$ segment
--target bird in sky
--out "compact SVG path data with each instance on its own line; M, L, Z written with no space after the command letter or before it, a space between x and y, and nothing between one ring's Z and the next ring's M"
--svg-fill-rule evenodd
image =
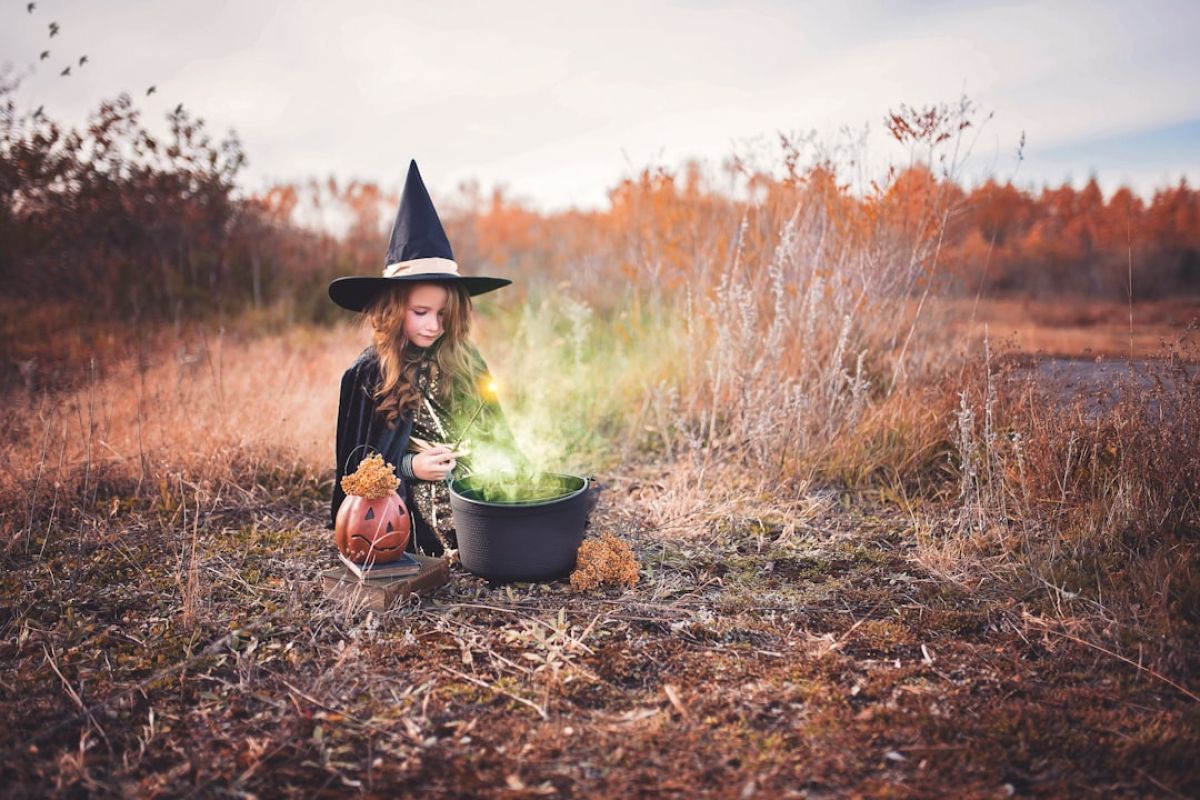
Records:
M52 22L49 24L50 36L51 38L56 35L59 31L59 26L56 22Z
M184 104L180 103L176 106L174 113L177 115L182 113L183 109L183 105Z
M69 76L71 72L71 68L72 67L68 66L60 73L60 76Z
M153 85L146 90L146 96L148 96L156 92L156 87L157 86Z
M36 6L36 3L32 2L31 2L27 4L27 13L32 13Z
M44 105L40 105L33 115L35 119L40 119L43 115Z
M45 50L41 52L40 56L40 60L45 60L49 57L50 53L50 51L49 50Z
M82 66L87 63L89 59L87 55L83 55L79 60L78 65Z

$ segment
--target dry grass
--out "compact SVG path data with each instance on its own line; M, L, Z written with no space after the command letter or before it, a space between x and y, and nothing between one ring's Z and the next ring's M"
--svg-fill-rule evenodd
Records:
M325 481L332 466L332 434L329 421L336 419L336 385L342 371L362 347L355 332L344 328L325 333L298 329L282 335L233 342L218 334L156 351L145 359L103 364L104 377L86 381L80 389L62 394L14 395L8 431L2 446L4 469L0 476L0 495L6 499L0 517L11 547L16 539L52 536L73 509L91 509L114 498L156 499L164 505L179 505L182 495L218 496L237 487L250 490L258 483L284 474L298 480Z
M317 591L316 571L333 559L321 499L282 485L186 502L172 511L160 506L83 511L76 522L88 535L52 538L40 554L5 559L0 717L5 723L0 775L12 796L88 793L309 795L329 791L483 796L641 794L783 796L790 792L985 795L1015 791L1061 795L1093 790L1125 795L1195 790L1189 701L1146 673L1076 642L1074 630L1001 593L964 591L922 570L904 518L845 505L831 491L806 490L783 512L768 498L740 493L736 468L683 464L680 473L651 462L609 476L591 527L630 543L642 566L636 588L578 593L567 584L492 586L459 570L434 599L379 615L329 601ZM684 525L664 533L658 520Z
M1164 352L1164 344L1176 341L1198 322L1197 302L1193 299L1126 304L1103 302L1081 298L1064 297L1048 300L983 298L979 300L959 299L939 301L950 335L980 344L986 332L995 341L1004 343L1008 349L1020 353L1065 357L1160 358Z
M1059 616L1077 616L1102 638L1137 652L1138 661L1178 676L1196 673L1195 645L1200 639L1200 619L1196 615L1200 569L1200 412L1200 371L1185 359L1138 365L1095 365L1093 378L1073 391L1024 369L998 368L988 360L977 371L960 396L956 441L959 467L958 519L940 521L944 531L929 540L931 552L954 550L956 564L983 564L1044 596L1048 607Z
M316 573L334 558L328 524L337 380L368 339L358 328L298 329L254 338L211 334L147 348L145 358L97 363L77 388L52 395L17 390L0 452L0 523L5 531L1 710L9 731L0 778L23 792L156 794L363 791L571 795L825 792L882 794L1109 793L1194 792L1197 492L1200 403L1192 374L1132 390L1117 404L1070 406L1009 379L927 290L936 261L931 240L906 241L844 223L818 187L803 187L739 222L729 250L696 253L697 279L666 288L659 265L639 263L619 298L572 293L480 308L479 337L516 437L537 465L598 474L606 489L592 528L628 541L642 567L636 586L621 592L570 593L568 585L492 587L459 571L435 601L376 616L318 595ZM681 265L680 241L712 242L712 218L684 217L670 233ZM654 252L663 231L627 232L630 253ZM979 323L1002 306L976 308Z
M1092 786L1126 794L1192 790L1189 679L1170 658L1137 660L1137 638L1099 638L1091 605L1065 602L1057 618L1043 592L1013 603L994 559L949 526L931 542L924 512L901 514L813 478L834 456L844 470L869 451L879 470L860 479L885 494L892 474L948 475L950 450L914 455L914 442L948 438L948 416L925 402L939 391L911 380L904 391L859 391L833 336L812 346L787 394L769 384L762 345L733 327L727 333L750 359L681 359L684 345L645 348L674 318L667 313L634 322L538 306L483 323L481 339L499 377L561 368L567 396L511 376L506 402L522 437L546 430L538 415L559 413L571 437L594 424L576 459L607 460L592 533L612 533L631 545L641 565L638 584L624 591L576 593L567 585L493 587L460 571L434 601L378 615L328 601L317 592L317 571L334 560L327 517L336 379L362 346L361 332L345 328L234 341L211 338L196 358L164 355L144 368L117 365L73 395L31 398L6 438L3 685L0 712L8 731L0 776L18 794L109 792L144 795L207 792L305 794L328 789L482 795L643 793L780 795L790 790L988 794L1013 788L1068 795ZM795 396L793 431L778 410L753 404L715 418L705 404L744 395L761 404ZM948 540L961 541L958 584L920 566ZM808 445L777 469L778 447ZM955 524L963 504L949 503L940 519ZM1048 459L1056 428L1044 425ZM539 365L524 351L542 347Z

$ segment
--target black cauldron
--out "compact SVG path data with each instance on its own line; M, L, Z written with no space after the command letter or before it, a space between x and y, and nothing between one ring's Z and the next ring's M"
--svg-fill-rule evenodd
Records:
M470 572L495 582L554 580L568 575L575 565L577 553L583 538L590 505L588 495L589 479L562 473L543 473L536 477L540 488L552 488L533 501L494 499L486 489L495 477L474 475L451 481L450 500L462 566Z

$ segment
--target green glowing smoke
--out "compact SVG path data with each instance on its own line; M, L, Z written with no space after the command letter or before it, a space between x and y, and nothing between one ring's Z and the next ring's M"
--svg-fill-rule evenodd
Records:
M628 459L648 438L640 421L645 412L645 395L676 374L684 360L678 352L682 338L669 335L679 317L664 311L649 313L621 304L613 312L601 313L560 289L557 293L530 297L512 309L497 307L491 315L477 318L478 341L498 386L498 401L516 444L516 452L495 434L495 415L485 412L472 422L477 406L459 410L458 428L471 424L463 445L469 451L455 477L477 476L480 492L501 502L536 502L565 492L551 473L587 476Z

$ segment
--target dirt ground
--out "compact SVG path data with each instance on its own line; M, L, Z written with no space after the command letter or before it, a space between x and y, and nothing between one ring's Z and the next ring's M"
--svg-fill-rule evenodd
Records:
M102 795L155 796L699 797L1200 796L1200 700L1148 671L1089 645L1065 622L1046 614L1045 597L1010 597L937 577L918 565L911 522L833 494L808 490L801 513L782 518L706 517L702 508L678 524L650 524L673 470L650 464L630 475L608 476L590 527L631 541L643 570L637 587L573 594L568 584L495 586L456 569L448 586L382 615L340 605L320 595L319 571L334 562L331 533L323 527L328 485L302 476L282 476L295 493L281 498L276 489L195 498L166 485L153 504L128 500L130 487L106 486L85 515L4 555L0 615L0 781L8 797Z

